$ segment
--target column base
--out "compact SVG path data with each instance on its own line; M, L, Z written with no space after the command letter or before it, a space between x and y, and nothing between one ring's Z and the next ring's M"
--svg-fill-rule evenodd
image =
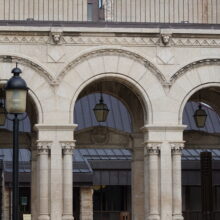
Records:
M148 220L160 220L160 216L157 214L152 214L148 216Z
M173 214L173 218L171 219L176 220L184 220L183 216L180 214Z
M49 215L39 215L38 220L50 220L50 219Z
M71 215L63 215L62 218L62 220L74 220L74 217Z

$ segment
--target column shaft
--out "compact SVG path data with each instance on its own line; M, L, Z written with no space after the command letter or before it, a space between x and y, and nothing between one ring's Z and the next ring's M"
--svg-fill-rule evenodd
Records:
M73 220L73 182L72 178L73 174L72 173L72 158L74 146L74 142L69 142L67 143L63 143L61 144L63 149L63 214L62 219L65 220Z
M182 212L182 194L181 190L182 186L181 179L181 151L183 147L183 144L174 144L176 145L171 144L172 148L172 167L173 185L173 220L181 220L183 219Z
M152 220L156 220L160 219L159 212L159 145L157 144L148 144L147 149L148 156L149 174L149 193L149 215L148 219Z
M31 167L31 216L33 220L37 220L38 206L37 196L38 190L38 185L37 168L37 154L36 150L32 150L32 154Z
M48 171L49 165L48 158L49 148L48 143L38 143L38 153L39 171L39 214L38 219L41 220L49 220L49 189L48 191L49 177Z

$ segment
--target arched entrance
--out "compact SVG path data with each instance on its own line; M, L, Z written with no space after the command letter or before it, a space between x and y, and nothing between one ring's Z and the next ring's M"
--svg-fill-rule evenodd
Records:
M218 193L220 182L218 176L220 172L219 168L220 152L219 144L220 136L220 122L219 113L220 107L218 101L220 97L220 89L217 85L207 85L193 93L186 104L183 115L183 123L188 126L184 132L185 147L183 151L182 162L182 167L183 209L184 216L186 220L191 219L205 220L208 219L219 219L219 197ZM201 108L206 112L207 118L204 127L198 127L195 123L193 116L199 107L199 103L202 107Z
M36 174L37 172L35 160L36 160L36 146L35 144L37 135L34 129L34 125L38 123L38 118L39 114L35 103L30 93L27 98L27 106L26 113L19 117L19 183L19 200L20 220L22 220L24 214L28 214L33 216L36 215L37 210L36 207ZM1 190L2 194L2 198L1 215L3 219L11 219L12 211L11 197L12 195L12 172L13 154L12 149L13 145L12 141L13 141L12 133L13 129L12 115L8 115L4 125L0 127L0 151L2 163L2 174L3 180L1 186L3 187ZM5 96L3 88L4 86L4 81L0 81L0 101L4 103Z
M76 102L74 113L74 123L78 123L78 129L74 133L76 144L76 151L88 151L90 156L86 155L92 166L93 173L92 182L89 187L81 187L80 214L80 219L89 219L93 216L94 220L105 219L119 219L126 216L130 219L144 219L144 149L142 145L144 138L140 128L144 126L145 111L144 106L137 91L126 82L116 78L103 76L99 79L92 82L81 91ZM95 119L93 111L94 106L98 102L101 90L103 94L104 101L110 109L107 121L99 123ZM119 159L121 154L127 154L132 158L131 165L127 164L124 168L120 167L124 163ZM102 155L102 162L98 166L98 161L93 158L97 158L99 153ZM86 211L84 203L90 201L90 210ZM120 202L120 205L114 204L118 207L113 207L113 200ZM112 193L112 203L108 198ZM88 193L91 189L94 193L92 198L92 192ZM113 194L118 197L113 199ZM91 197L86 199L86 195ZM131 184L131 190L128 188ZM94 205L92 209L92 200Z

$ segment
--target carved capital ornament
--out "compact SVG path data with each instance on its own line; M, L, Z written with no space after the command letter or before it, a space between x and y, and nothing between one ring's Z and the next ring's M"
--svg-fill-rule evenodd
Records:
M173 155L181 155L182 151L184 147L184 143L182 142L177 142L175 143L171 143L171 150Z
M37 144L37 150L38 154L43 154L48 155L51 148L52 142L53 141L39 141L38 139Z
M61 141L60 143L62 148L63 154L66 155L68 154L71 155L73 154L73 150L75 149L75 141Z

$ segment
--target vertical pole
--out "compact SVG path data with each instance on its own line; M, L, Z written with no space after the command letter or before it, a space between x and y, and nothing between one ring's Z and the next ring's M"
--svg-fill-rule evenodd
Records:
M13 220L18 220L19 218L19 199L18 182L18 159L19 161L18 154L18 140L19 124L18 115L16 114L14 114L13 125Z
M202 220L212 220L213 207L212 206L213 199L212 194L213 194L212 189L212 153L210 152L202 152L200 153L201 171L201 180L202 206Z

